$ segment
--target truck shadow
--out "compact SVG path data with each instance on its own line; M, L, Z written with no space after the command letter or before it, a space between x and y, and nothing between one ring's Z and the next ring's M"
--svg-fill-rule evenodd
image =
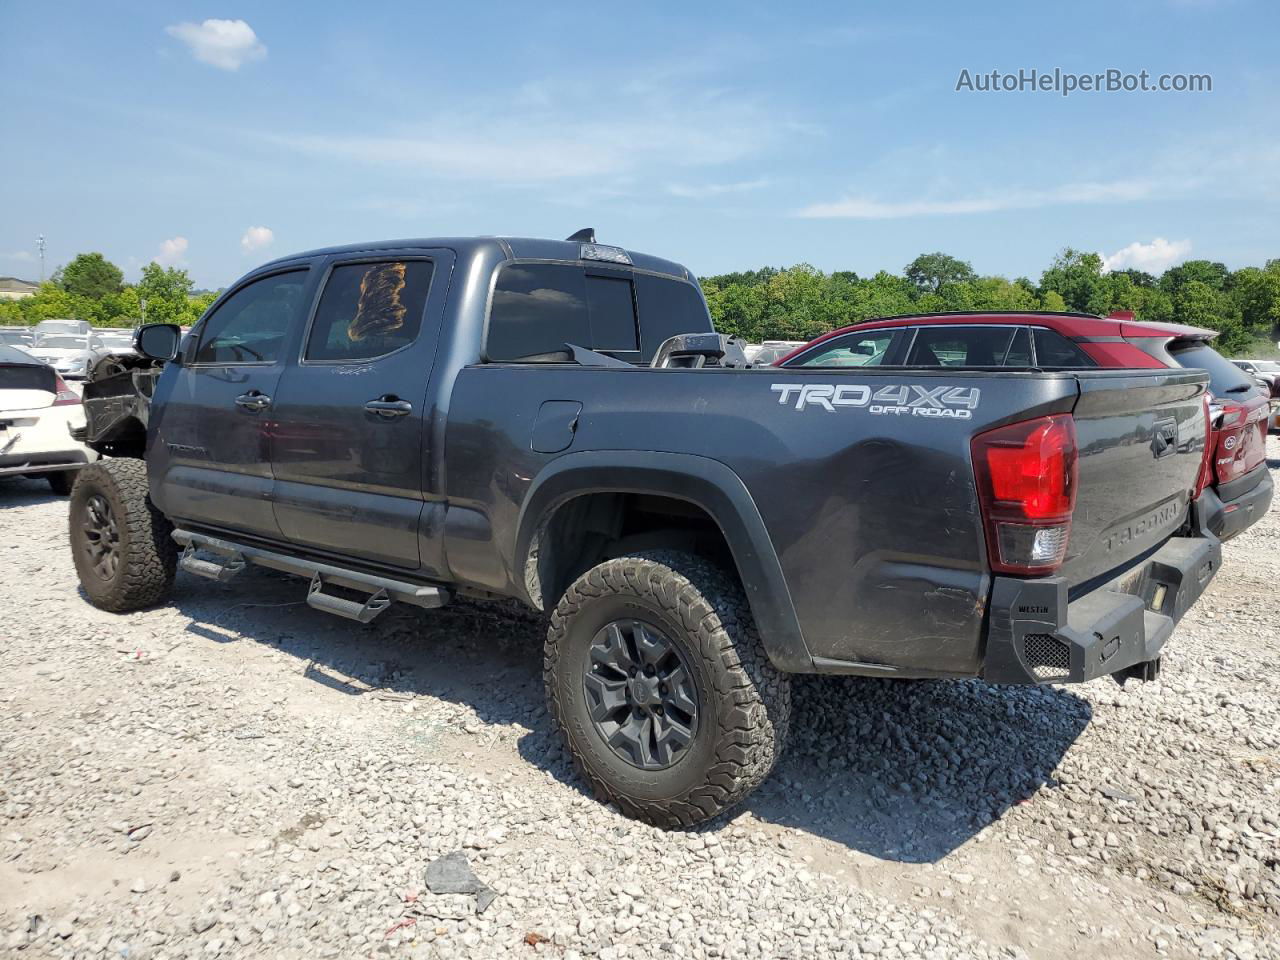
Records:
M1087 702L1059 688L994 687L975 681L891 681L878 679L801 677L796 682L791 744L776 772L746 803L746 809L762 820L801 829L873 856L903 862L935 862L1050 780L1062 756L1088 724L1092 713ZM441 710L457 733L488 740L513 738L520 757L574 790L589 791L563 750L546 711L541 674L545 620L514 605L458 602L435 612L397 606L366 627L306 608L304 580L253 568L221 586L180 573L173 605L191 620L188 632L223 643L248 642L265 645L303 660L302 674L320 686L349 696L402 701L430 698L458 708ZM697 829L722 830L728 821L723 817Z

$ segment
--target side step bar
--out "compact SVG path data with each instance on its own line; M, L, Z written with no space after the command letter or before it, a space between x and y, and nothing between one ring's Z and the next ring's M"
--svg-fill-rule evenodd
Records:
M180 561L181 568L191 573L221 582L229 580L250 563L310 579L307 600L308 606L364 623L370 622L395 600L428 609L441 607L452 598L448 589L408 582L267 550L177 528L171 536L184 549ZM363 603L323 592L328 585L370 594ZM207 559L197 556L197 550L213 554L217 559Z

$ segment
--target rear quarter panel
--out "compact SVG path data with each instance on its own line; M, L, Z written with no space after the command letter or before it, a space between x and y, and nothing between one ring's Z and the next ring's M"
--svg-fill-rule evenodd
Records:
M1003 423L1072 409L1079 389L1071 374L881 370L672 370L592 368L563 365L480 365L459 372L452 396L444 454L448 502L445 543L451 573L461 581L518 597L525 558L514 556L521 503L538 474L557 457L578 451L637 450L690 454L718 460L740 477L760 513L784 573L803 635L813 656L888 667L927 663L929 672L975 674L980 663L982 626L989 583L968 442L974 433ZM572 446L556 454L535 453L530 442L539 409L546 399L583 404ZM865 403L802 402L803 387L817 387L819 396ZM956 388L973 397L972 407L942 399ZM876 402L870 398L904 396L907 402Z

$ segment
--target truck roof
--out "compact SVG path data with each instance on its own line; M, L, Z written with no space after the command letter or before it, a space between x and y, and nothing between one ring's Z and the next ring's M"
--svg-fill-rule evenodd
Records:
M581 261L583 243L576 241L520 237L492 236L471 236L467 237L433 237L376 241L324 247L280 257L263 265L267 266L323 256L418 248L449 248L463 258L486 248L499 248L507 259L528 259L573 262ZM685 267L672 261L624 248L618 247L626 252L636 268L685 280L695 280L693 274Z

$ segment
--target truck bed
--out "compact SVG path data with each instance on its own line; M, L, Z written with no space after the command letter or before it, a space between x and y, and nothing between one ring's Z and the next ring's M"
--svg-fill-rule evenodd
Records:
M1079 438L1079 488L1068 553L1057 581L1078 590L1131 568L1188 523L1188 506L1205 449L1204 373L1178 370L1036 372L897 369L664 369L528 365L470 365L457 375L440 463L448 463L449 504L443 544L454 576L496 592L523 595L526 585L516 530L553 461L556 474L624 445L637 472L674 455L722 464L758 512L779 565L785 596L760 596L780 621L794 616L802 648L789 666L877 673L928 676L976 676L983 673L985 625L993 587L976 490L969 442L975 434L1004 424L1050 414L1073 413ZM580 408L562 451L539 453L529 439L547 430L550 403ZM626 469L619 466L612 479L626 490ZM752 607L763 628L772 615ZM496 555L476 544L496 544Z

